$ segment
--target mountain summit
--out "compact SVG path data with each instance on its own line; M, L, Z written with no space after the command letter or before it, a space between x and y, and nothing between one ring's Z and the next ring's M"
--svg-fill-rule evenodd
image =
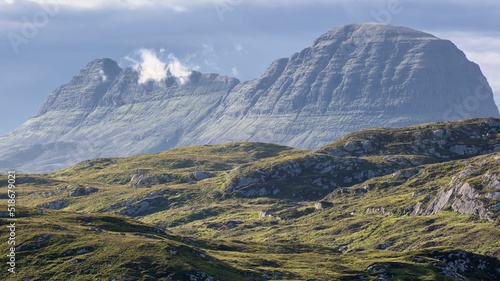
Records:
M89 158L119 156L162 151L176 146L237 141L257 141L272 142L303 148L317 148L350 132L366 128L402 126L435 121L454 120L476 117L499 117L492 92L478 65L470 61L452 42L409 28L380 24L354 24L336 28L321 36L309 47L289 57L275 60L260 78L244 82L223 75L193 72L183 81L168 75L160 81L140 81L137 69L122 69L111 59L93 60L67 84L56 89L36 115L10 134L0 138L0 169L15 168L23 171L36 172L52 171Z
M336 28L317 39L312 46L288 58L276 60L260 78L239 84L229 95L219 113L220 120L206 133L208 137L204 141L211 142L217 139L234 140L270 141L303 148L317 147L350 132L364 128L387 126L398 126L444 120L454 120L475 117L498 116L498 111L492 97L492 91L477 65L469 61L464 54L451 41L439 39L429 34L406 28L380 24L355 24ZM229 131L222 131L230 125L239 129Z

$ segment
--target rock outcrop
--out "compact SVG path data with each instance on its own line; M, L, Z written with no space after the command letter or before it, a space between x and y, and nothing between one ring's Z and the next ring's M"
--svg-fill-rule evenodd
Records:
M251 166L241 169L236 168L228 174L228 179L224 190L226 195L232 195L246 197L276 196L303 199L319 199L338 187L349 186L365 181L374 177L390 174L402 169L433 162L433 158L421 157L389 156L375 159L352 157L337 157L313 153L296 159L271 164L264 168L258 168ZM288 184L303 184L303 188L297 189L290 194Z
M380 24L354 24L336 28L318 38L312 46L287 58L276 60L261 77L244 83L234 78L213 74L202 74L193 70L184 82L170 76L160 81L140 81L138 72L131 68L122 69L111 59L101 59L92 61L68 83L55 90L36 114L16 130L0 139L0 169L14 169L27 172L42 172L53 171L90 158L124 156L162 151L177 146L236 141L255 141L272 142L302 148L317 148L350 132L366 128L402 126L427 122L478 117L499 116L490 87L477 65L469 61L453 43L413 29ZM474 148L466 145L448 148L456 154L475 154ZM359 150L356 143L350 143L343 148L351 154ZM446 132L435 131L435 139L446 136ZM361 143L363 151L372 149L369 143ZM420 144L415 144L415 149L420 149Z
M244 197L275 196L318 200L335 189L339 192L361 194L370 189L370 185L354 190L339 188L352 186L375 177L392 174L395 180L404 181L418 173L420 165L443 162L493 153L499 149L500 119L494 118L486 118L446 123L433 123L397 129L386 129L368 130L351 134L340 140L321 148L310 154L269 164L263 167L260 163L234 169L228 173L224 191L226 195L232 195ZM436 210L440 211L449 203L448 198L460 190L459 198L463 194L463 200L455 203L456 209L468 213L473 208L467 196L473 201L477 201L469 189L457 187L452 190L443 191L440 201L436 201ZM499 182L494 174L490 174L490 178L485 184L491 188ZM415 214L432 213L432 211L424 212L421 204L416 206ZM467 153L461 153L454 150L455 147L468 147ZM288 185L300 185L304 188L294 188L292 194ZM490 197L497 196L496 193L490 193ZM436 135L437 131L446 133ZM482 213L481 217L485 218L486 214ZM481 212L479 207L476 211Z
M448 186L441 189L433 200L429 203L425 209L423 207L423 202L418 202L414 209L413 214L428 215L435 214L449 207L457 213L474 215L482 219L492 221L500 215L500 204L494 203L500 196L500 190L499 175L498 171L493 173L489 170L481 176L481 189L490 191L488 192L482 192L481 191L462 179L471 175L479 175L483 172L480 169L476 170L466 169L456 176L452 178ZM428 201L426 197L423 201Z
M437 262L431 263L434 267L438 268L442 274L454 280L458 280L465 281L472 280L472 274L479 274L480 280L497 280L500 276L500 264L498 260L493 258L477 255L463 251L454 251L447 253L431 253L431 257L441 262Z
M459 251L434 251L421 255L412 257L412 261L418 264L428 264L429 268L433 268L437 270L436 274L433 278L440 279L449 278L452 280L464 281L473 280L498 280L500 277L499 263L498 259L458 250ZM391 280L394 273L401 269L401 265L397 263L389 263L377 262L367 267L366 270L369 274L378 278L375 280Z
M137 170L134 174L130 175L130 180L129 185L136 188L138 187L145 186L150 186L156 184L161 184L166 183L172 181L172 176L168 174L154 175L148 175L146 171L141 170Z
M42 208L54 210L59 210L64 208L69 203L65 200L59 200L55 201L43 204L39 206L38 207L38 208Z
M407 128L405 131L400 128L368 130L352 133L338 141L328 145L319 149L317 153L325 153L334 156L357 156L380 155L424 155L443 160L450 160L470 157L471 156L496 152L500 152L500 146L497 135L500 133L500 119L494 118L488 119L478 119L474 121L469 120L454 123L444 122L429 124Z
M123 209L119 212L120 214L134 217L146 214L151 211L160 208L164 208L168 206L168 201L164 198L159 196L152 198L146 198L136 202L128 205Z
M89 186L85 187L78 187L74 190L68 193L70 197L75 197L86 196L99 191L97 190L99 189Z

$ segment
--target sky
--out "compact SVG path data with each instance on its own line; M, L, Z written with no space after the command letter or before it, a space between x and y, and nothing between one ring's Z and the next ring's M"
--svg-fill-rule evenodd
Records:
M97 58L110 58L118 62L121 67L135 67L146 62L154 68L166 66L181 79L188 70L218 73L236 77L243 81L258 78L276 58L287 57L311 45L317 37L335 27L347 24L365 22L379 22L408 27L424 31L453 42L467 55L468 59L479 64L494 91L496 103L500 105L500 0L362 0L358 1L338 0L107 0L0 0L0 97L2 104L0 111L0 136L8 133L30 118L41 106L50 93L59 86L69 82L74 75L90 61Z

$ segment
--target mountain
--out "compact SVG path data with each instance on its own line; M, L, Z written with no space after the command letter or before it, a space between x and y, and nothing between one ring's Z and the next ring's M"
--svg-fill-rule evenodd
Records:
M316 148L355 130L385 126L391 127L445 120L456 120L473 117L500 116L493 100L491 90L477 65L467 60L464 54L451 41L438 39L432 35L406 28L380 24L356 24L336 28L318 38L312 46L288 58L276 60L261 77L255 80L241 83L230 93L217 113L216 121L206 124L211 128L201 135L201 140L205 142L236 140L269 141L304 148Z
M274 144L245 142L175 148L157 154L87 160L69 168L45 175L16 174L17 217L16 256L17 272L14 280L228 280L466 280L500 280L500 133L500 118L483 118L451 122L430 123L410 127L373 129L355 132L315 150L304 150ZM0 199L7 204L7 181L0 181ZM0 274L1 280L11 280L11 274L4 269ZM1 231L0 239L8 241L9 232ZM8 254L7 242L1 248ZM0 210L0 218L9 214ZM10 224L2 218L1 226Z
M68 83L55 90L36 114L16 130L0 139L0 169L17 169L22 171L41 172L53 171L90 158L120 156L157 152L178 146L244 141L271 142L301 148L317 148L356 130L379 127L395 127L435 121L454 120L475 117L499 117L492 92L478 65L472 62L451 42L408 28L379 24L354 24L336 28L318 38L311 46L289 57L275 60L260 78L244 82L226 76L193 72L179 80L169 72L166 78L160 81L142 81L140 71L134 68L122 69L111 59L93 60Z

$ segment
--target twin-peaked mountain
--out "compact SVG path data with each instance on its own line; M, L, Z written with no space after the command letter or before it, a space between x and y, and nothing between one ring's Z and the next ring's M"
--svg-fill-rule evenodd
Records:
M257 79L241 82L237 79L216 74L204 74L192 71L186 83L172 76L159 81L139 82L140 73L132 68L121 69L112 59L99 59L91 62L67 84L56 89L37 113L19 128L0 139L0 169L16 169L29 172L43 172L56 170L89 158L119 156L156 152L178 146L239 141L272 142L302 148L317 148L350 132L366 128L403 126L435 121L463 119L473 117L499 116L492 92L478 65L472 62L452 43L412 29L380 24L355 24L336 28L318 38L312 46L287 58L278 59Z

